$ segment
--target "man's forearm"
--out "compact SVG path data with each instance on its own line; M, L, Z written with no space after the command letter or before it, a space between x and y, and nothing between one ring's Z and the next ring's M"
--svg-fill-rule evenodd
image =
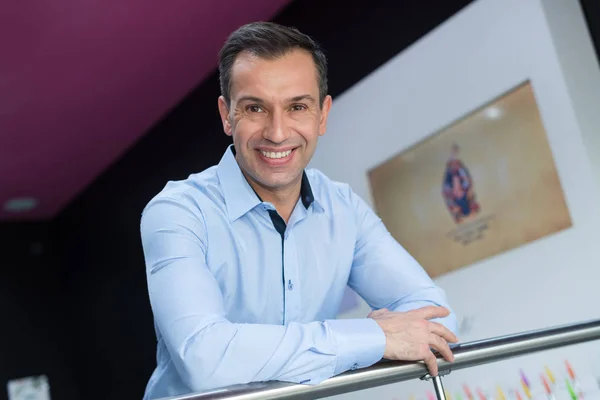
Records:
M385 346L385 336L377 324L368 318L355 320L337 320L304 324L292 323L286 326L253 324L236 324L225 321L215 323L190 336L186 341L176 345L172 344L169 349L175 364L182 378L193 391L209 390L220 387L251 382L275 380L308 384L317 384L330 377L351 369L366 367L375 363L381 359Z

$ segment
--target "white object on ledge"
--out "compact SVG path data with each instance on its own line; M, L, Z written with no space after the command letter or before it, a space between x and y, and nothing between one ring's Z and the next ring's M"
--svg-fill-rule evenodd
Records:
M7 382L8 400L51 400L50 393L50 389L47 377L44 375L39 376L34 376L11 380Z

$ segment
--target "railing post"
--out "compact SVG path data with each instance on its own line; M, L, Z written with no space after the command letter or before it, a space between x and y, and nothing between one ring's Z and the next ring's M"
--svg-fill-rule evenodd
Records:
M450 373L450 370L438 370L438 375L434 377L429 374L427 374L420 379L427 381L431 380L433 384L435 393L438 400L446 400L445 390L443 386L442 377Z
M432 378L433 383L436 395L438 400L446 400L445 391L443 385L441 375L440 377L439 375Z

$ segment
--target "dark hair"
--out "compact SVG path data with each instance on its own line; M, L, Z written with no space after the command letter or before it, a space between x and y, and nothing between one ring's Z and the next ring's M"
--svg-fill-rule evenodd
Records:
M221 93L229 106L230 102L231 73L234 62L240 53L246 51L260 58L273 59L280 57L295 49L303 49L312 55L316 68L319 90L319 102L321 107L328 90L327 83L327 61L322 49L307 35L302 33L295 28L287 27L271 22L254 22L241 26L228 37L219 54L219 76Z

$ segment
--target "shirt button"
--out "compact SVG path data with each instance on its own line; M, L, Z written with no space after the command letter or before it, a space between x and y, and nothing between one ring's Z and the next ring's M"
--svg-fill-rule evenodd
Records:
M356 363L354 363L351 368L351 370L356 370L358 368L358 364Z
M288 284L288 288L289 290L293 290L293 284L291 280L289 280Z

